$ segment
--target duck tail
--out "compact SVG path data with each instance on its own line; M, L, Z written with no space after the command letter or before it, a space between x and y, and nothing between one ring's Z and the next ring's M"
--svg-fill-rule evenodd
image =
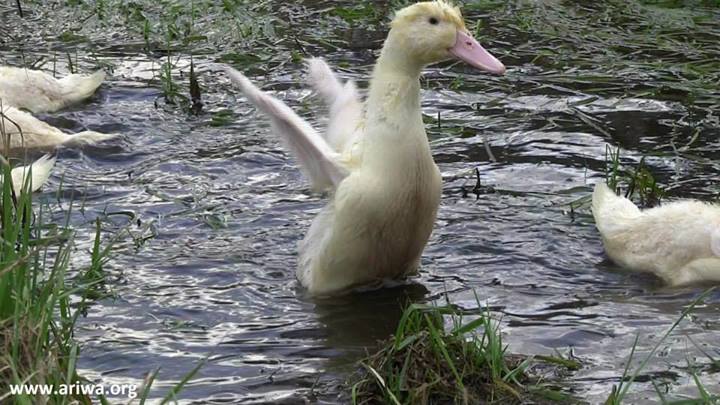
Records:
M101 70L90 75L76 74L69 75L59 80L65 97L71 102L76 102L88 98L94 93L104 80L106 74Z
M640 210L628 199L617 195L603 182L596 184L594 190L592 198L592 210L596 225L601 234L611 231L612 227L617 224L621 224L625 220L631 219L637 217L641 214Z
M26 176L31 173L30 182L30 192L34 192L40 189L41 187L48 179L56 161L56 157L49 154L46 154L31 164L32 165L17 167L11 170L11 176L16 195L19 195L23 189L27 180Z
M62 144L63 146L74 147L93 145L112 139L118 136L118 134L109 134L101 133L93 131L83 131L70 135Z

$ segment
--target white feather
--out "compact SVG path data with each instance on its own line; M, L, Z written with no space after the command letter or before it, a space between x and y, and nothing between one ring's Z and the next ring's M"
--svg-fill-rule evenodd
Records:
M309 82L324 99L329 108L329 121L325 137L328 143L338 152L345 152L361 132L359 127L361 123L363 111L363 105L357 92L356 86L352 81L348 81L343 85L323 59L319 58L311 58L306 61L309 75Z
M226 71L228 75L250 101L260 110L270 117L273 130L284 142L296 158L301 169L311 182L316 190L334 189L347 176L348 172L340 162L340 155L328 145L326 141L313 129L311 125L296 114L284 103L258 89L243 74L227 67Z
M101 70L90 75L74 74L68 75L59 80L42 71L11 67L0 67L0 99L5 106L12 106L28 110L35 113L56 111L69 105L83 100L91 96L103 82L105 75Z
M628 199L616 195L603 183L598 183L593 194L593 213L597 227L602 237L606 252L615 263L630 270L654 273L670 285L681 285L705 282L720 282L720 208L715 205L690 200L671 202L658 207L641 211Z
M85 131L74 134L69 134L36 118L31 114L13 107L4 107L0 113L0 125L3 129L3 133L11 139L9 143L12 154L24 149L51 151L60 146L69 147L77 147L87 145L93 145L117 137L117 134L105 134L93 131Z
M34 162L30 165L26 166L15 167L11 171L12 184L15 194L19 196L21 192L25 187L26 181L30 181L29 189L31 193L39 190L49 177L56 161L56 157L46 154Z

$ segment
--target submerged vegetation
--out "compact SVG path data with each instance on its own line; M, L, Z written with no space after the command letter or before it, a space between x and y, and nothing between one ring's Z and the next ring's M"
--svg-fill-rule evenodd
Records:
M643 157L638 164L631 168L627 169L620 161L620 148L613 150L608 146L606 149L606 181L609 187L617 193L621 192L620 186L622 182L626 185L625 197L629 198L637 197L641 207L652 207L658 205L664 194L663 188L657 184L657 182L645 163L645 158Z
M717 19L720 15L718 0L611 0L593 3L567 2L560 6L553 1L517 1L476 0L459 2L469 20L478 22L472 28L479 38L510 38L520 43L501 57L511 66L536 66L543 70L541 83L532 71L513 78L518 82L492 81L486 85L517 95L517 88L527 95L548 89L567 94L601 92L606 95L646 97L680 102L703 114L717 108L720 103L716 89L720 80ZM325 8L299 3L192 0L128 1L112 0L94 1L74 0L58 10L43 0L23 1L25 13L62 13L64 19L40 18L52 23L36 27L44 38L55 36L72 48L90 45L95 49L110 45L121 37L128 43L141 42L143 53L158 64L156 80L160 83L166 102L189 108L191 96L190 57L194 56L206 62L229 63L251 74L260 74L300 63L303 57L324 54L343 48L360 50L378 48L384 36L385 25L394 11L410 2L402 0L340 4ZM23 26L10 27L0 44L22 52L42 43ZM62 21L62 26L52 26L53 21ZM679 128L684 134L693 128Z

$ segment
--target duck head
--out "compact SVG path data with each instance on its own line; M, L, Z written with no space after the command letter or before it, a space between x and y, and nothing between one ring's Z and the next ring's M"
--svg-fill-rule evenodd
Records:
M459 59L478 69L501 75L505 72L505 66L481 46L472 36L466 28L459 8L443 0L436 1L420 2L402 9L397 12L391 24L391 29L385 47L396 56L407 58L407 63L417 64L420 69L426 65L454 58Z

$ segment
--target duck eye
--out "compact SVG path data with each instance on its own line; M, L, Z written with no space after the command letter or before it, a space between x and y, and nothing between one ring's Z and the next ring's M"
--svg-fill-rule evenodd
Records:
M433 25L437 25L439 21L438 20L438 19L434 17L430 17L428 21L429 23Z

